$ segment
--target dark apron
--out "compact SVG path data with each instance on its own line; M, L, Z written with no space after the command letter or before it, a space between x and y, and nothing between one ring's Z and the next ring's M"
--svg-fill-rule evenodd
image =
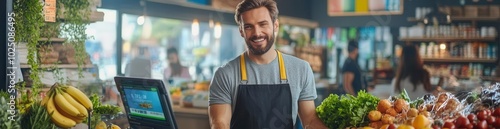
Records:
M286 72L281 52L277 51L279 64L281 84L246 84L247 79L245 59L243 53L240 57L241 82L238 88L236 103L231 121L231 129L293 129L292 106L291 90L287 80Z

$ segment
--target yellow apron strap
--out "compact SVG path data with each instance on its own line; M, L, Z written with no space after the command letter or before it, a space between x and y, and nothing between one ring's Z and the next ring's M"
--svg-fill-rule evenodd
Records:
M280 75L280 79L283 80L287 80L287 76L285 67L283 59L282 54L281 52L277 51L278 55L279 67ZM247 81L246 65L244 56L244 52L240 57L240 64L241 76L241 80L243 81Z
M247 80L246 65L244 57L244 52L240 57L240 64L241 76L241 80L243 81L247 81Z
M279 68L280 72L280 76L281 80L287 80L287 76L285 67L283 59L282 54L281 52L276 50L278 54Z

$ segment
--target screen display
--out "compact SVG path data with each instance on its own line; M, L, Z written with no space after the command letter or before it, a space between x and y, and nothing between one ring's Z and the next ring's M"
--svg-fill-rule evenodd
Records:
M162 121L166 120L165 117L160 99L158 93L158 89L156 88L135 88L124 86L124 92L126 99L127 100L125 100L128 105L129 109L129 113L132 117L149 118L147 119L162 120Z

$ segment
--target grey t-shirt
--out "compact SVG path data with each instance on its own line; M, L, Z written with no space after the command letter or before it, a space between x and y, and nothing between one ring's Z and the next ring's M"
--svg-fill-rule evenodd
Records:
M289 55L283 54L283 59L285 63L287 78L290 86L292 99L292 116L294 124L295 125L298 109L298 101L309 100L313 100L317 98L314 76L309 63L306 62L300 59ZM231 104L233 112L236 104L237 88L241 82L240 57L238 57L217 69L210 85L210 95L209 104ZM245 54L246 65L247 69L247 76L248 84L281 84L279 69L278 58L276 57L270 64L257 64L248 58L249 57Z

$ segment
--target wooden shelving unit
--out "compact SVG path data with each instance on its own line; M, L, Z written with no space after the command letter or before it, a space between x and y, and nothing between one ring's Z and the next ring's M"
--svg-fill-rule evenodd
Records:
M47 38L40 38L39 41L42 42L50 41L51 42L63 42L67 40L63 38L49 38L51 39Z
M500 80L500 79L499 77L489 76L478 76L479 79L483 80L492 81L496 81ZM469 79L472 77L470 76L454 76L458 79ZM443 76L437 75L433 75L433 77L441 77Z
M57 68L73 69L77 69L78 67L78 65L76 64L57 64ZM54 68L56 67L55 64L43 64L38 67L40 68ZM85 64L87 65L83 65L82 68L91 68L95 67L91 64ZM30 68L31 66L27 64L22 64L21 63L20 68Z
M450 41L448 42L455 41L494 41L497 39L494 37L486 37L468 38L452 37L434 38L428 38L422 37L424 38L400 38L400 41L413 42L417 42L434 41Z
M87 21L92 23L95 22L103 21L104 19L104 13L102 12L90 12L89 21ZM57 20L64 20L64 16L62 15L58 16L59 19Z
M362 16L379 15L400 15L404 13L401 11L373 11L371 12L340 12L330 13L329 16Z
M500 17L450 17L450 18L452 22L455 21L499 21L500 19ZM423 19L418 19L414 17L411 17L407 19L410 22L422 22L425 20Z
M464 62L481 63L492 63L496 62L496 59L489 59L473 58L456 58L452 57L442 58L431 58L425 57L421 59L425 62L444 62L442 63L453 62L457 63Z
M404 6L404 0L399 0L399 10L395 11L372 11L368 10L367 12L335 12L330 8L334 8L330 5L334 5L336 3L332 3L331 4L332 0L328 0L327 3L327 14L332 17L341 16L368 16L385 15L399 15L403 14Z

